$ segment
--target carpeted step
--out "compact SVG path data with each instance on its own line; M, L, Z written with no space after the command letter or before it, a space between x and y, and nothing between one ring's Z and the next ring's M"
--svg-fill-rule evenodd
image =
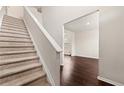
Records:
M38 71L34 73L28 75L28 74L24 76L11 81L1 84L2 85L7 86L11 86L9 85L14 86L25 85L25 84L35 80L39 78L41 78L45 76L45 75L44 71ZM41 83L43 82L38 82Z
M17 58L7 60L6 58L6 60L2 60L0 61L0 65L12 64L13 63L26 61L31 60L38 59L38 56L31 56L29 57Z
M30 36L26 35L19 34L7 33L3 33L1 30L0 32L0 37L5 37L18 38L25 38L30 39Z
M13 27L1 26L1 29L10 30L16 31L27 32L27 30L25 29L13 28Z
M4 24L9 25L22 27L25 27L25 24L21 23L19 23L15 22L17 23L6 21L3 20L2 22L2 26Z
M38 71L42 71L42 67L38 67L25 71L21 72L16 74L10 75L6 77L0 79L0 85L4 83L6 83L10 81L14 80L21 77L34 73ZM34 59L33 61L35 61ZM36 61L37 61L37 60L36 59Z
M12 47L7 48L9 47L2 47L1 49L0 47L0 52L4 52L13 51L17 51L30 50L34 50L34 47L16 47L18 48ZM14 46L14 45L13 44L13 46Z
M20 38L8 37L0 37L0 42L23 42L32 43L31 39L29 38Z
M26 30L26 27L24 25L23 27L17 26L6 24L2 24L2 26L7 27L13 28L22 29Z
M36 52L37 51L33 51L31 52L25 52L13 53L10 55L11 54L6 55L8 54L4 55L1 54L0 56L0 60L2 61L3 60L8 60L16 58L20 58L33 56L37 55Z
M33 62L34 63L30 63L26 64L13 67L11 67L7 69L0 70L0 78L2 78L13 74L25 71L33 68L39 67L43 66L39 63Z
M1 29L0 32L1 33L6 33L17 34L29 36L28 32L19 31L21 32L17 31L9 30L5 29Z

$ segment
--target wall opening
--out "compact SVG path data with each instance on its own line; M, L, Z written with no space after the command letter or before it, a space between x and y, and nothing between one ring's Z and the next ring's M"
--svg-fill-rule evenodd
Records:
M96 84L95 82L94 85L97 85L98 83L97 76L98 76L98 69L99 51L99 11L97 10L98 11L93 11L93 12L80 17L64 24L64 34L63 39L64 43L63 46L64 44L63 50L64 48L64 60L62 70L61 76L62 74L62 80L64 80L60 83L63 85L68 84L74 84L75 86L75 83L78 83L72 80L72 82L70 82L67 80L72 79L78 80L79 79L81 80L78 85L85 85L91 83L90 85L92 85L93 83L84 79L84 77L86 77L90 76L95 78L89 78L92 80L97 82ZM78 76L76 77L74 76L78 74ZM88 82L83 82L81 81L86 81ZM67 81L69 83L67 84ZM82 73L83 71L83 75ZM75 71L77 72L74 72ZM84 74L85 73L87 74Z

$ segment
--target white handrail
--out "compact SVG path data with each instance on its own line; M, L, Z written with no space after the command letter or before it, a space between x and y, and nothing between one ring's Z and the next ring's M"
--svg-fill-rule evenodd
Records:
M29 9L28 7L24 6L25 9L36 23L38 27L39 27L42 32L46 37L49 41L56 51L57 52L62 52L62 49L61 48L56 42L45 29L38 20Z

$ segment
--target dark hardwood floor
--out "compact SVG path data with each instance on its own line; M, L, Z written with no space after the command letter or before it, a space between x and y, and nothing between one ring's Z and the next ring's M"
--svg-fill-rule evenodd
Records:
M112 85L98 80L97 78L98 74L98 61L97 59L87 58L81 57L77 57L65 56L64 62L64 66L62 67L61 68L61 85L64 86L112 86Z

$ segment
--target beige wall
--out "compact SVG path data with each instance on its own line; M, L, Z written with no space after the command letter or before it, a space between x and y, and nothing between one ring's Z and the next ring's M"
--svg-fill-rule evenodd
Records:
M99 70L99 74L100 76L111 80L116 82L124 84L124 72L123 74L124 68L124 41L124 23L124 7L102 7L100 11L100 55Z
M98 60L99 56L99 33L98 29L93 29L95 30L87 31L83 31L75 32L75 55L77 56L86 57L93 58L97 58Z
M8 6L7 9L7 13L10 17L11 16L18 18L22 18L23 16L23 7L21 6Z

